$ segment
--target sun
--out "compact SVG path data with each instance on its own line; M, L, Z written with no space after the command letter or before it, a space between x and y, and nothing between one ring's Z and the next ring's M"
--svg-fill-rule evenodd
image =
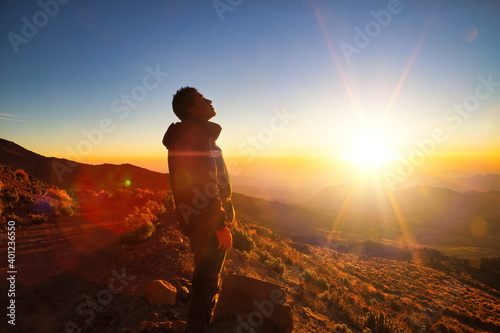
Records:
M364 136L354 142L348 153L342 155L342 159L353 162L364 168L379 168L384 164L399 159L399 155L392 153L386 140L382 140L376 136Z

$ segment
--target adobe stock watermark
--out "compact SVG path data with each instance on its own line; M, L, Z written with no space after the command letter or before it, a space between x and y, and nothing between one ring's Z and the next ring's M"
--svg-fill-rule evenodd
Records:
M215 10L218 15L221 22L224 21L224 13L229 12L231 12L244 1L242 0L214 0L212 3Z
M348 63L351 63L353 54L358 54L371 43L373 39L380 35L382 29L387 27L391 23L393 15L398 15L404 10L399 0L388 0L386 9L378 10L380 11L371 10L370 15L374 18L364 25L363 29L357 26L354 27L355 34L353 38L353 44L345 42L341 42L339 46L344 56Z
M78 163L70 161L80 161L82 157L90 155L95 148L103 143L105 136L111 134L116 128L117 121L122 121L129 117L132 110L137 108L147 97L149 93L159 87L159 86L170 73L161 71L160 65L156 65L156 69L149 66L145 67L146 74L143 78L141 84L132 88L129 93L122 93L120 97L113 100L110 106L110 111L119 119L114 119L106 117L101 119L95 127L89 130L84 128L81 132L84 138L79 141L75 147L66 146L67 154L66 156L67 162L55 161L52 164L53 171L59 182L62 182L64 173L71 173Z
M22 44L27 44L38 34L39 30L47 25L50 19L55 17L59 13L60 5L65 5L71 0L45 0L47 1L39 0L37 3L41 9L33 14L30 20L25 16L21 17L22 26L19 34L12 32L7 33L7 37L15 53L19 54L19 46Z
M106 306L108 306L113 301L114 297L122 292L124 288L128 286L130 281L135 280L136 276L130 276L125 273L125 268L122 268L121 273L113 269L111 272L113 276L109 281L107 288L103 288L96 294L96 298L84 296L84 301L78 305L75 311L78 316L85 317L84 321L88 328L95 320L96 316L96 312L102 312ZM68 321L65 326L65 333L79 333L84 331L75 321Z
M248 136L246 140L240 143L238 147L240 154L246 155L247 163L254 159L259 151L263 151L274 139L276 134L282 132L290 124L292 119L296 118L295 114L288 113L287 109L284 108L280 111L274 108L273 115L269 122L268 126L261 128L257 134L252 136ZM225 179L218 177L211 170L210 175L211 181L203 185L203 188L194 187L192 191L194 195L190 206L182 202L177 208L186 223L189 224L190 219L193 215L197 215L203 210L207 208L219 195L219 188L224 188L229 185L229 178ZM242 168L237 161L227 165L228 173L235 175L241 173Z
M486 78L482 76L478 77L479 84L475 88L474 93L464 98L461 104L455 104L444 112L442 116L443 124L442 126L435 127L432 131L430 136L424 139L415 141L415 148L408 154L400 159L395 172L386 170L384 172L384 176L387 182L394 191L397 184L412 175L416 170L416 168L424 164L427 158L434 153L439 145L447 141L453 132L461 126L464 120L470 117L480 106L481 102L489 99L500 85L500 81L494 81L491 73Z
M247 316L246 320L239 318L237 319L238 323L237 333L256 333L255 329L263 325L265 318L271 318L275 311L277 305L283 305L286 301L286 294L280 289L278 288L271 291L269 298L261 301L254 300L253 303L256 309Z
M274 140L275 134L283 131L290 124L292 119L296 118L295 114L288 113L287 109L285 108L280 111L274 108L273 112L274 116L270 120L268 126L261 129L259 131L255 136L248 136L246 140L242 142L238 145L238 152L242 155L246 155L247 163L256 157L258 152L265 150L268 145Z

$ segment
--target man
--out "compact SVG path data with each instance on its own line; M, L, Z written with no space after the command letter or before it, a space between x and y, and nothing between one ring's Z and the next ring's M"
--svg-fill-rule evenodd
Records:
M186 333L205 333L211 323L219 289L219 280L226 253L232 244L232 237L227 225L234 221L234 211L231 199L231 185L221 150L215 143L222 129L218 124L208 121L216 115L212 102L207 99L193 87L183 87L175 93L172 103L173 111L181 121L170 125L163 138L163 144L168 148L168 164L175 204L183 233L189 237L194 255L195 266L188 312Z

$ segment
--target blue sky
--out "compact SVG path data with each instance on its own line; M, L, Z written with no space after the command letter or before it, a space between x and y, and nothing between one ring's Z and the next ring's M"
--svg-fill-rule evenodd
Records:
M269 127L279 110L295 115L281 131L274 131L257 152L261 155L299 154L340 155L365 131L375 131L387 113L381 132L400 154L411 148L416 140L428 137L433 129L440 124L447 109L475 92L480 76L500 82L500 4L495 0L473 1L355 1L249 1L220 1L235 4L220 17L211 1L128 1L110 2L73 0L59 5L58 12L40 25L37 33L24 44L19 44L17 54L8 36L9 32L23 37L23 16L32 24L34 19L43 20L42 8L37 1L11 1L0 4L2 43L0 50L0 136L47 156L70 157L68 151L77 151L82 141L90 141L83 133L98 129L103 119L109 119L112 129L95 138L89 149L75 159L91 163L132 163L164 171L166 151L161 144L161 138L167 126L176 120L171 110L171 97L183 85L194 85L213 102L218 114L213 120L224 127L219 143L228 155L244 155L251 145L248 137L256 137ZM438 149L442 152L498 151L500 119L500 89L497 89L450 135L450 139ZM168 73L122 120L112 107L113 102L141 87L148 72L147 68ZM355 45L356 27L365 32L375 19L372 12L387 11L391 5L398 10L390 15L390 22L373 31L369 43L348 59L342 51L341 43ZM57 2L41 0L44 4Z

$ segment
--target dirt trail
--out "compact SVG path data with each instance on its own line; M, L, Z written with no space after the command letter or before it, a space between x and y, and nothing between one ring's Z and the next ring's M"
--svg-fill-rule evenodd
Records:
M110 229L116 226L119 222L111 222L99 225L90 222L83 216L79 215L60 219L54 222L27 227L21 225L16 227L16 327L8 327L9 331L16 332L55 332L62 331L67 321L76 316L75 310L83 295L95 293L102 288L104 282L116 265L118 246L116 242L117 237ZM0 288L2 295L7 293L7 284L3 282ZM2 258L6 258L5 244L2 248ZM6 266L2 265L2 276L6 276ZM6 238L2 237L3 243Z

